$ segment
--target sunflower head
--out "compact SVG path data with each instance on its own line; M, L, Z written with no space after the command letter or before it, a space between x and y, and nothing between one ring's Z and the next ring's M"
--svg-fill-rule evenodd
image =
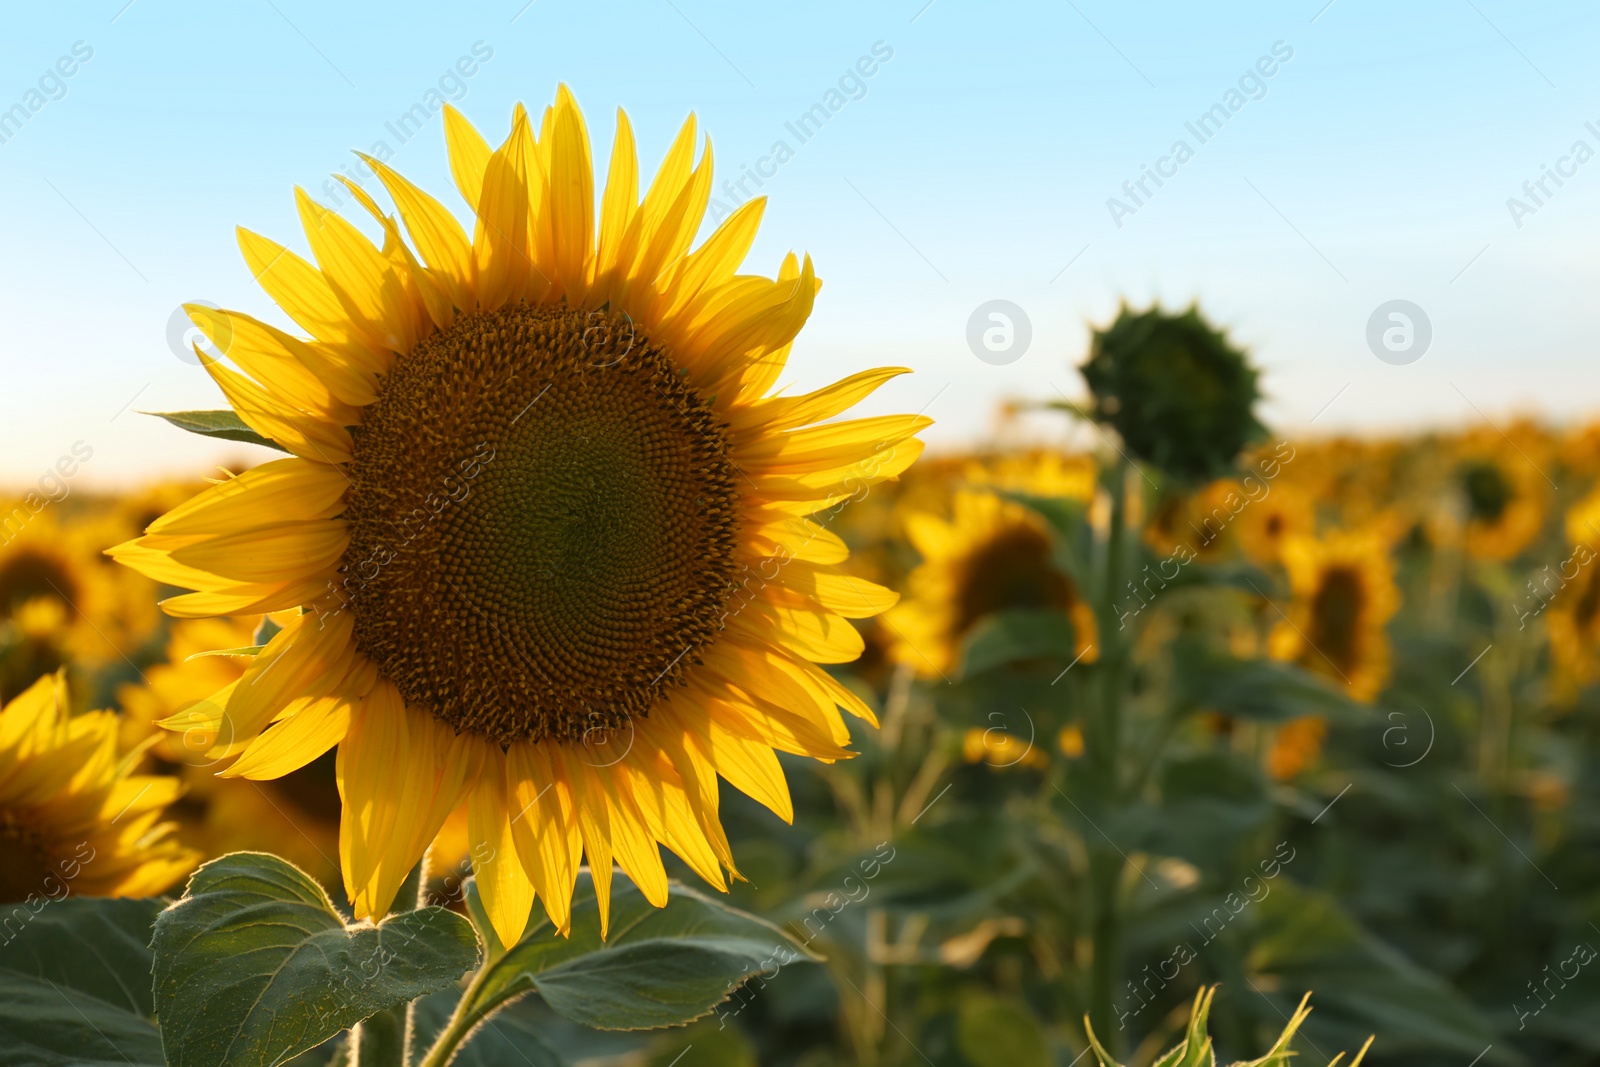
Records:
M520 106L497 149L447 106L445 135L467 222L376 159L365 160L395 203L393 216L353 183L347 187L383 235L376 245L347 220L298 192L299 211L314 262L245 230L240 244L256 278L308 336L296 336L241 314L191 306L191 315L232 364L201 357L242 421L292 455L216 485L152 522L145 536L112 550L120 561L190 592L165 603L179 617L295 611L235 682L171 724L194 733L231 778L279 779L337 747L341 868L358 917L381 915L448 815L465 805L480 891L503 943L517 940L536 894L558 929L568 929L576 871L587 856L605 923L613 861L658 905L667 899L661 844L720 889L734 862L717 816L718 774L788 819L792 812L775 750L835 760L851 755L840 708L871 721L871 709L817 665L853 660L863 641L847 620L881 613L896 595L837 569L849 553L829 526L842 504L903 471L919 453L920 415L828 422L903 370L869 370L807 395L771 395L820 286L809 260L787 255L773 277L742 273L765 201L746 202L695 249L713 183L709 145L699 157L692 116L642 197L631 126L621 112L599 210L587 126L565 86L537 122Z
M1292 607L1272 633L1271 650L1278 659L1294 660L1306 668L1341 682L1356 700L1371 700L1388 680L1390 661L1385 625L1399 608L1399 596L1389 555L1387 532L1376 527L1357 531L1332 533L1323 538L1295 537L1285 543L1281 556L1294 596Z
M1551 487L1542 467L1548 450L1543 441L1522 424L1512 427L1509 435L1471 434L1458 445L1453 477L1462 541L1468 554L1478 559L1504 561L1519 555L1542 531Z
M0 709L0 857L0 902L53 899L69 894L92 896L150 896L165 890L192 868L198 856L176 843L173 823L163 822L163 810L178 797L181 788L175 778L132 774L133 758L118 747L119 717L109 710L70 715L63 673L41 678Z
M1256 372L1242 351L1203 318L1196 305L1177 315L1155 306L1140 313L1124 306L1110 326L1093 332L1089 359L1080 369L1093 398L1093 417L1115 428L1131 455L1190 485L1215 479L1231 471L1240 452L1266 433L1252 410L1259 397Z
M907 534L924 561L908 578L910 597L890 613L886 621L894 637L893 657L928 676L938 676L957 668L964 640L978 623L1000 611L1033 609L1059 612L1071 621L1077 651L1092 662L1096 637L1095 614L1069 575L1056 564L1053 535L1042 518L1024 506L986 491L964 490L953 496L950 519L915 510L903 516Z

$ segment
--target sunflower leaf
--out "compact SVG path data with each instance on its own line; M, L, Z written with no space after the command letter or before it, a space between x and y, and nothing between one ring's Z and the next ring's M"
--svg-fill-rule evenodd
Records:
M277 443L259 434L242 421L236 413L229 409L173 412L141 412L159 417L177 427L203 436L258 445L283 452L290 451Z
M666 907L655 909L625 877L613 878L608 938L602 939L592 883L587 872L580 877L574 899L570 937L560 938L547 921L537 925L496 963L477 989L476 1011L485 1012L526 992L537 991L551 1008L569 1020L597 1029L630 1030L680 1025L709 1014L746 981L771 979L786 964L819 959L775 925L725 905L674 881Z
M56 899L37 895L0 911L0 1046L8 1063L27 1063L45 1067L144 1067L163 1064L161 1040L154 1021L149 982L151 954L147 945L150 929L165 900Z
M430 907L394 915L377 924L346 925L315 881L277 856L238 852L203 865L191 879L185 896L157 918L154 933L154 1003L163 1024L162 1041L170 1067L268 1067L309 1049L372 1015L451 985L479 961L479 945L469 921L443 908Z

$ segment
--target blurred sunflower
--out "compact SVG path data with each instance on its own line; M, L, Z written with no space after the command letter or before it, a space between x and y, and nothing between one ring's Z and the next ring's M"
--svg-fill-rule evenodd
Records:
M181 733L160 729L161 722L209 721L251 664L248 655L216 655L212 652L253 647L261 616L179 620L172 624L164 662L145 668L142 683L123 685L118 691L124 742L131 746L150 740L148 757L157 770L178 776L185 784L185 796L170 812L180 825L179 837L209 859L237 851L266 851L282 856L320 880L338 879L339 798L332 759L326 755L277 779L260 782L217 777L216 760L206 754L215 742L206 726L185 727ZM277 620L286 623L293 617L285 612Z
M1149 521L1143 526L1142 537L1146 544L1159 555L1167 556L1182 552L1202 561L1213 562L1225 555L1230 540L1229 533L1236 515L1242 515L1250 507L1237 482L1225 479L1211 482L1193 491L1168 489L1162 493L1151 510Z
M1289 720L1278 727L1266 757L1267 771L1275 780L1284 781L1294 778L1314 763L1321 752L1327 733L1326 721L1320 716L1310 715Z
M1308 669L1341 680L1355 700L1369 701L1381 690L1390 673L1390 649L1384 626L1400 605L1385 531L1370 527L1360 531L1333 533L1322 539L1299 537L1286 541L1281 555L1293 595L1292 606L1274 628L1269 649L1276 659L1297 662Z
M1479 560L1505 561L1518 555L1539 533L1544 524L1550 493L1549 483L1538 465L1539 451L1532 440L1521 434L1525 444L1479 435L1470 436L1460 446L1455 469L1455 481L1461 504L1462 542L1468 554Z
M949 522L928 512L909 512L903 517L907 534L924 561L909 575L907 599L884 616L893 639L892 657L929 677L947 674L957 668L964 639L976 623L996 612L1013 609L1056 609L1072 621L1076 654L1091 662L1095 659L1096 624L1093 612L1072 579L1054 564L1050 529L1034 511L989 492L965 490L955 493Z
M45 508L14 527L0 530L0 701L15 696L35 679L67 663L90 671L111 664L122 668L125 657L156 632L159 622L155 583L108 562L101 549L136 531L118 522L107 500L74 498Z
M1280 483L1271 487L1268 493L1245 508L1239 516L1237 528L1238 542L1243 553L1251 561L1263 567L1280 562L1283 547L1290 539L1312 535L1315 531L1315 514L1311 502L1302 491L1292 485Z
M992 728L970 727L964 733L962 739L962 757L967 764L984 764L997 769L1008 769L1020 766L1032 769L1043 769L1049 765L1049 758L1026 739L999 729Z
M1551 656L1551 686L1553 699L1559 704L1572 704L1581 688L1600 680L1600 546L1600 489L1596 489L1570 509L1566 518L1566 533L1569 543L1575 546L1572 554L1556 568L1563 586L1549 591L1550 601L1545 616ZM1577 572L1569 578L1565 572L1569 567Z
M162 821L163 809L178 797L181 787L176 778L132 774L139 752L119 753L117 715L106 710L70 715L64 673L42 677L0 710L0 861L0 903L57 898L67 895L143 897L161 893L192 869L198 857L175 841L173 823Z
M1039 497L1071 499L1086 502L1094 496L1096 481L1096 467L1091 457L1048 450L1034 450L970 459L964 470L966 486Z
M232 775L261 779L285 776L337 745L341 868L357 917L381 916L452 810L466 800L483 902L503 942L519 938L536 894L557 929L570 929L570 896L586 853L605 925L613 859L655 905L668 899L660 843L718 889L734 862L718 816L718 774L789 821L792 805L774 749L833 761L851 755L839 706L871 722L872 711L816 664L851 661L863 643L846 618L872 616L895 602L892 591L838 572L846 546L807 517L907 468L927 418L898 415L824 424L903 370L870 370L804 396L769 396L820 286L809 260L786 257L776 279L736 273L756 235L764 199L747 201L691 253L713 187L710 147L695 165L695 120L687 120L641 203L632 129L621 112L597 225L589 139L578 105L564 85L537 123L518 105L507 140L495 150L452 108L444 113L452 175L475 219L472 238L441 204L377 160L367 160L393 198L413 245L358 185L346 185L384 230L381 251L338 215L297 192L301 221L318 266L248 230L239 235L251 272L312 339L300 340L244 315L191 306L190 315L245 373L202 360L243 421L293 454L202 492L111 552L128 566L192 591L164 604L186 618L310 607L271 639L204 725Z

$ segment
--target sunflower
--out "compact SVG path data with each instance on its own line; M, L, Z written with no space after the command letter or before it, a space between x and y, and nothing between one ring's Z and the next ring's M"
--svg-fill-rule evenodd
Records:
M205 725L176 732L160 729L163 720L181 724L197 717L203 725L215 700L238 682L251 662L246 654L207 654L253 646L263 618L259 616L175 620L171 628L165 661L144 669L142 682L122 685L117 692L124 742L130 746L149 741L148 760L160 771L176 775L185 783L185 797L172 811L181 839L208 859L238 851L273 851L320 879L338 877L338 827L340 806L331 758L325 756L278 779L264 782L217 778L215 760L206 754L214 744ZM293 616L281 614L277 621L286 622Z
M1037 497L1071 499L1086 502L1094 497L1096 470L1092 457L1047 450L1034 450L968 460L965 469L965 481L968 486Z
M1245 556L1258 565L1267 566L1279 562L1284 544L1295 537L1312 535L1315 529L1315 514L1311 502L1301 490L1289 484L1272 485L1266 494L1243 509L1237 525L1238 543Z
M1374 527L1357 531L1335 532L1322 539L1299 537L1288 540L1281 556L1293 594L1293 603L1273 629L1269 648L1276 659L1296 662L1308 669L1341 680L1355 700L1371 700L1389 677L1390 653L1384 626L1400 605L1385 531Z
M1540 572L1536 580L1529 580L1522 604L1544 614L1550 647L1552 695L1558 704L1571 705L1582 688L1600 679L1600 546L1600 489L1596 489L1570 509L1566 518L1566 534L1573 548L1565 560Z
M557 929L569 931L572 890L586 854L604 925L614 860L656 906L669 893L659 843L720 890L735 866L718 814L718 775L789 821L793 810L775 750L835 761L851 755L840 707L870 722L873 712L817 665L853 660L863 643L846 618L873 616L896 601L893 592L839 572L846 546L811 516L903 471L918 454L925 417L897 416L825 423L904 370L869 370L804 396L769 396L820 287L809 259L785 258L775 279L737 272L756 235L764 200L747 201L692 252L713 183L709 144L697 165L691 115L641 202L632 129L622 112L598 214L586 121L565 85L537 124L518 105L508 138L495 150L454 110L445 108L445 133L454 181L474 215L471 234L437 201L376 159L366 160L398 207L398 222L353 183L348 188L383 230L381 249L344 219L297 191L301 220L317 264L246 230L239 239L252 273L311 338L301 339L241 314L191 306L190 314L239 369L202 359L242 421L292 454L202 492L111 553L128 566L192 591L163 603L182 618L306 608L271 639L207 722L228 777L279 778L337 747L342 875L357 917L381 916L452 810L466 802L481 895L503 943L519 938L536 897Z
M1292 719L1279 726L1266 757L1267 770L1274 779L1284 781L1294 778L1314 763L1320 754L1327 735L1327 722L1322 716L1310 715Z
M1029 739L995 728L970 727L962 734L962 757L967 764L983 763L998 769L1007 769L1019 766L1031 769L1043 769L1049 765L1048 757L1034 746Z
M143 577L111 564L102 553L103 547L136 531L120 523L111 502L102 498L73 498L51 504L34 514L19 508L0 528L0 660L0 701L15 696L35 679L66 664L92 672L106 666L126 667L128 655L156 632L160 617L155 608L156 586Z
M1454 473L1462 524L1462 542L1469 556L1482 560L1505 561L1517 556L1543 528L1551 487L1540 467L1544 454L1539 439L1522 427L1512 427L1516 437L1473 435L1460 444Z
M908 512L904 517L907 534L924 561L908 577L909 598L884 617L893 637L892 657L928 677L946 675L957 667L964 639L978 622L996 612L1013 609L1055 609L1070 618L1074 633L1074 654L1093 662L1096 633L1095 615L1071 578L1053 563L1053 544L1047 524L1032 510L988 492L963 489L952 500L952 518L948 521L928 512Z
M33 904L67 895L142 897L162 892L192 869L197 857L173 838L174 823L162 822L163 809L180 795L176 778L132 774L137 752L119 753L117 715L109 710L70 715L63 672L40 678L0 710L0 861L0 902Z
M1193 491L1169 487L1162 492L1151 509L1149 518L1141 533L1147 546L1161 556L1182 555L1208 562L1215 562L1224 556L1232 539L1230 534L1235 518L1252 506L1242 486L1234 480L1224 479L1208 483Z

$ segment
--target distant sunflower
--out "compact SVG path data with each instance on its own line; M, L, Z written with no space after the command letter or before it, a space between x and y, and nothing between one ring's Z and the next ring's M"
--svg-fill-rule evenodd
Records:
M971 487L1048 498L1060 498L1087 501L1094 497L1096 470L1092 457L1042 450L974 458L965 467L965 483Z
M42 677L0 710L0 898L0 903L56 899L65 895L139 897L161 893L190 870L198 857L175 842L172 823L162 821L164 808L178 797L181 785L175 778L132 774L137 753L119 753L117 715L109 710L70 715L63 674Z
M1389 555L1387 535L1380 529L1368 529L1356 532L1336 532L1323 539L1304 537L1289 539L1281 555L1293 594L1293 603L1272 632L1272 654L1343 682L1355 700L1370 700L1382 689L1390 673L1390 649L1384 626L1399 608L1399 596Z
M1243 509L1237 522L1238 542L1245 556L1253 562L1264 566L1279 563L1284 545L1291 539L1311 535L1315 530L1315 514L1311 502L1299 489L1287 484L1271 486L1269 492Z
M1455 478L1462 510L1462 540L1467 553L1477 559L1504 561L1517 556L1539 533L1544 524L1550 493L1549 483L1529 452L1536 447L1530 439L1525 448L1484 436L1476 436L1465 441L1456 463Z
M924 561L908 578L908 599L884 617L893 639L892 657L926 676L946 675L957 667L964 639L979 621L997 612L1012 609L1053 609L1069 618L1074 629L1075 653L1091 663L1095 657L1096 624L1093 612L1070 577L1054 564L1050 530L1039 516L1027 508L989 492L965 490L955 494L949 522L928 512L912 512L903 516L907 534Z
M1142 530L1142 536L1146 544L1159 555L1168 556L1176 553L1206 562L1215 562L1226 554L1235 521L1250 505L1238 482L1228 479L1212 481L1192 491L1168 487L1158 497Z
M154 738L147 757L156 769L179 776L186 788L184 799L171 810L182 840L210 859L235 851L265 851L279 854L320 879L339 877L339 800L332 758L326 755L278 779L264 782L218 778L216 760L206 755L215 742L209 724L219 704L243 676L252 660L244 654L218 655L207 653L252 646L261 620L259 616L177 620L172 626L164 662L144 668L142 682L122 685L116 693L122 712L124 742L131 747ZM176 725L176 732L159 728L163 721ZM196 719L200 724L191 730L186 724Z
M109 664L124 667L124 658L155 632L160 617L155 607L156 586L144 577L115 566L101 553L104 546L136 531L117 522L109 501L74 498L47 505L34 514L21 507L9 516L0 515L0 660L0 701L16 695L42 674L50 673L66 663L90 670Z
M1310 715L1289 720L1278 727L1266 757L1267 771L1276 780L1285 781L1293 778L1312 765L1320 754L1327 734L1326 720L1322 716Z
M1600 488L1570 508L1566 520L1567 541L1575 546L1567 559L1543 572L1565 583L1558 589L1537 592L1540 599L1549 598L1549 609L1544 613L1550 646L1552 695L1559 704L1571 704L1581 689L1600 679ZM1525 603L1533 600L1524 593Z
M571 893L586 853L605 923L614 859L655 905L668 899L659 843L719 889L734 861L719 821L717 774L788 820L792 805L774 749L829 760L850 756L839 706L871 722L871 710L817 665L853 660L863 642L846 618L873 616L896 601L890 590L839 573L846 546L810 516L904 470L919 452L924 417L890 416L824 424L903 370L869 370L807 395L769 396L820 287L809 259L785 258L776 279L736 272L755 238L765 199L744 203L692 252L713 185L710 147L695 164L696 125L688 119L641 203L632 131L622 113L598 214L586 122L565 86L537 123L518 105L508 139L495 150L452 108L444 112L452 175L474 217L472 235L437 201L375 159L368 162L398 206L399 224L351 182L348 189L384 229L381 251L338 215L298 192L299 213L318 266L248 230L239 236L251 272L312 339L303 341L242 314L190 307L194 320L244 373L202 360L242 420L292 453L199 494L112 554L143 573L196 591L165 602L173 615L202 616L310 608L275 635L222 704L214 723L228 776L279 778L337 746L342 871L357 916L380 916L453 809L466 799L480 891L502 941L520 937L536 894L557 929L569 930Z

